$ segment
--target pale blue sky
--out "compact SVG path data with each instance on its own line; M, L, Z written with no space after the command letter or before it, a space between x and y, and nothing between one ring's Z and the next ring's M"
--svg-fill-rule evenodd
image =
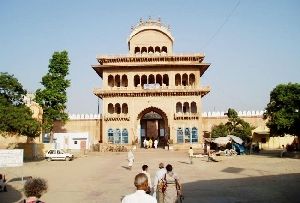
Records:
M146 18L150 16L156 18L161 17L163 22L170 25L175 38L174 49L175 53L185 53L204 52L206 56L205 61L213 64L202 77L202 85L211 85L211 92L203 98L203 111L225 111L230 107L239 110L263 110L268 102L270 92L278 83L300 82L300 1L294 0L241 0L239 5L229 20L208 46L203 47L220 26L237 3L237 0L216 1L188 1L157 0L119 1L100 1L94 0L80 1L46 0L42 1L34 0L19 1L13 0L0 0L0 71L8 72L15 75L27 90L34 91L41 86L39 82L48 69L48 61L54 51L68 50L71 62L69 77L72 83L68 91L68 113L97 113L97 97L93 95L93 88L100 87L102 82L90 65L96 63L95 55L108 54L127 54L127 48L126 40L130 32L130 27L138 22L141 17Z

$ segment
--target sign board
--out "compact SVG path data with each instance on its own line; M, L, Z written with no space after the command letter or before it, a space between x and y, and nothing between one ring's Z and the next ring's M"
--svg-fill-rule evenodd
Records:
M1 149L0 152L0 168L3 167L15 167L22 166L23 164L23 149L15 149L11 150Z

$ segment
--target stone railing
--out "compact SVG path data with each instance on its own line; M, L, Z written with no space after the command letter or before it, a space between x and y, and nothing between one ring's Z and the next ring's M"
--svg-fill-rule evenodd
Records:
M239 111L237 112L239 117L262 117L264 112L265 111L261 111L255 110L257 111ZM207 112L203 112L202 114L202 117L227 117L226 112L214 111L210 112L211 111Z

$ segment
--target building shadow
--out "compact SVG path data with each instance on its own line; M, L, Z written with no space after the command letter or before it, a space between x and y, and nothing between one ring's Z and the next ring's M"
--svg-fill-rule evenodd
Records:
M299 202L300 173L295 174L273 175L270 176L252 177L232 179L204 180L195 182L185 183L183 185L184 203L235 203L237 202L242 203L254 202L258 203L263 202L282 203L289 202L287 203ZM244 169L229 167L223 171L225 172L232 173L239 173Z
M256 156L260 156L272 158L280 158L282 150L277 150L277 149L275 150L262 150L258 153L251 153L251 155ZM300 159L300 151L295 151L291 152L286 152L283 154L283 158Z
M0 202L3 203L11 203L20 201L20 200L22 197L23 196L21 192L13 187L11 185L7 184L7 192L0 192Z

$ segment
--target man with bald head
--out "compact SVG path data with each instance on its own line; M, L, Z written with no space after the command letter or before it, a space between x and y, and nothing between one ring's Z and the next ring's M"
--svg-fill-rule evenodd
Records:
M148 189L148 180L147 176L143 173L140 173L135 176L134 186L135 185L137 189L136 192L125 196L122 201L122 203L157 203L156 199L153 197L145 193Z

